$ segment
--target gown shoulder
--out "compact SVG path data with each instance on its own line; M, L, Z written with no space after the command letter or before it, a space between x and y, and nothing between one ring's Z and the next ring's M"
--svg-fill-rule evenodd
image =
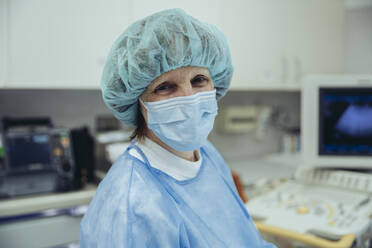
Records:
M234 184L230 168L229 167L226 163L225 161L218 151L210 141L207 141L202 148L204 149L207 155L212 161L218 171L225 179L230 185L231 187L235 188L235 184Z
M145 164L126 152L118 158L99 185L86 213L83 218L80 225L80 244L81 248L88 247L147 247L146 244L155 244L163 239L168 241L172 237L178 237L177 233L182 223L180 219L174 211L170 213L169 209L175 204L172 200L164 197L164 190L157 180L154 180L154 175L149 172ZM156 233L157 227L163 223L169 226L170 232L165 237L161 235L149 235ZM176 232L172 236L172 232Z

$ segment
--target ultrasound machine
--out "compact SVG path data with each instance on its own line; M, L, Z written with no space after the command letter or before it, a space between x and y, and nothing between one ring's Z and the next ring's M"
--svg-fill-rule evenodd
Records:
M325 248L372 247L372 75L328 76L308 76L304 81L302 88L301 124L302 144L302 156L293 180L286 181L271 191L254 198L248 202L246 206L258 228L265 238L275 243L280 247L321 247Z

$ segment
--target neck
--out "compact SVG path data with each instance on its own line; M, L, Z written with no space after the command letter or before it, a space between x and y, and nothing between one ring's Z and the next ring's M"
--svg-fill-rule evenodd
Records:
M198 160L198 155L197 157L196 151L178 151L172 148L159 139L151 130L147 129L146 133L146 137L148 138L162 147L168 151L179 157L189 161L191 161L193 162Z

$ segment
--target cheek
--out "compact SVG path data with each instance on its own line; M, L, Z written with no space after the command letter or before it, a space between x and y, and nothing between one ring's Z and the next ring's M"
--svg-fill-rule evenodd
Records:
M205 86L199 87L193 87L193 94L195 94L199 92L201 92L212 91L214 88L214 84L210 81L211 82L207 82L209 83L204 85Z
M208 85L208 89L211 90L215 89L214 88L214 84L212 80L208 81L210 82Z
M204 91L212 91L214 89L214 85L212 81L210 80L205 86L201 88L203 92Z

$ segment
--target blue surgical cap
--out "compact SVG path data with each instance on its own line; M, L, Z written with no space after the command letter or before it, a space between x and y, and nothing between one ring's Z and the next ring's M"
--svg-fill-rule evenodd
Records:
M124 31L114 43L108 56L101 81L101 88L104 101L108 107L120 121L127 125L137 126L138 99L152 81L164 73L185 66L196 66L208 68L216 90L218 100L225 95L230 84L233 72L229 48L225 36L217 27L200 21L187 14L181 9L169 9L154 14L132 24Z

